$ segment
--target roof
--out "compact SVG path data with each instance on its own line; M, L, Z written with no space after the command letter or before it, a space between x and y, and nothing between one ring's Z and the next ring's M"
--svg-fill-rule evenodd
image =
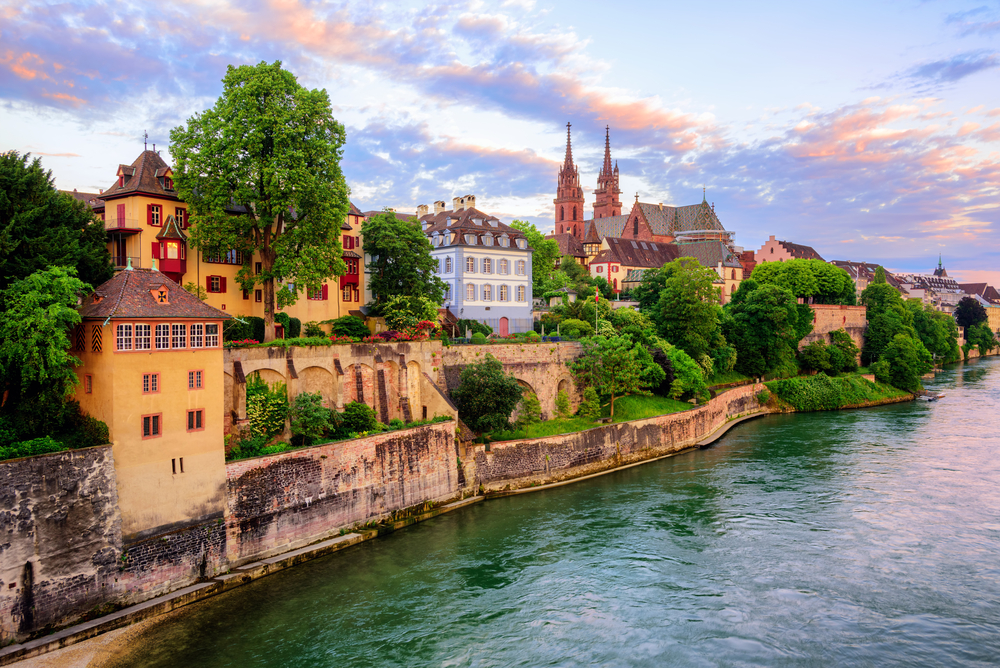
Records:
M875 273L879 265L865 262L831 260L829 263L847 272L851 279L856 282L860 279L870 283L874 278ZM883 268L887 283L898 290L905 291L898 277Z
M626 274L625 278L621 281L624 283L641 282L646 269L630 269Z
M627 267L641 267L646 268L659 267L679 257L678 245L673 244L608 237L603 241L609 247L602 251L593 259L591 263L616 262Z
M737 255L721 241L715 240L701 241L677 244L680 257L691 257L695 259L703 266L709 268L716 268L720 262L726 268L741 268L742 266Z
M709 204L704 200L700 204L675 207L656 204L637 202L636 204L654 235L675 236L680 232L687 232L699 230L713 230L724 231L722 224Z
M391 213L395 215L398 220L404 221L408 221L416 217L412 214L407 214L393 211L371 210L372 211L367 211L362 214L365 218L370 218L376 215L384 213Z
M487 235L495 237L505 234L510 239L520 239L526 237L521 231L504 224L498 219L475 208L472 207L456 211L450 210L435 213L429 213L423 216L419 220L424 227L424 232L429 236L446 231L454 231L459 233L455 242L444 245L469 245L465 238L465 234L475 234L477 237L475 245L481 243L482 238Z
M607 237L622 237L629 215L619 215L592 219L585 222L585 228L593 227L599 241ZM589 238L586 242L590 243Z
M155 238L158 240L165 239L178 239L187 242L187 237L182 230L174 215L168 215L165 223Z
M897 276L901 281L912 285L917 288L930 290L934 292L946 292L959 293L963 292L956 281L952 278L933 275L908 274Z
M71 191L65 190L60 190L59 192L67 194L77 200L87 204L92 208L103 206L102 194L96 193L90 193L80 192L75 189Z
M596 224L595 226L592 220L586 227L586 233L584 238L584 242L590 244L597 244L601 243L602 239L597 231Z
M154 319L176 319L181 318L204 319L231 319L230 315L206 304L158 271L150 269L123 270L114 277L97 287L92 296L88 296L79 311L83 319L126 319L131 318ZM160 303L155 300L152 293L160 289L167 289L167 303Z
M545 240L553 240L558 243L560 256L570 255L574 257L585 257L586 255L581 242L571 233L560 233L562 234L546 235Z
M1000 293L994 287L984 283L966 283L959 284L959 288L964 292L971 295L978 295L991 302L995 303L1000 302Z
M812 247L785 241L777 241L794 259L812 259L826 262Z
M163 176L169 168L157 152L145 149L131 165L120 165L119 170L127 177L123 185L119 187L118 180L108 189L103 192L102 196L105 200L117 197L139 193L150 194L173 199L177 199L177 193L172 189L164 189L160 183L158 176Z

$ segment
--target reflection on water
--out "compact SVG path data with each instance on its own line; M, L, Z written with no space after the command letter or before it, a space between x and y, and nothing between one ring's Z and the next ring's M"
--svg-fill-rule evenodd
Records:
M553 490L490 501L264 579L191 608L175 622L150 631L117 666L574 666L995 665L1000 655L1000 483L996 427L1000 396L1000 363L994 358L948 370L928 385L948 396L937 404L916 402L864 410L769 417L739 425L714 447Z

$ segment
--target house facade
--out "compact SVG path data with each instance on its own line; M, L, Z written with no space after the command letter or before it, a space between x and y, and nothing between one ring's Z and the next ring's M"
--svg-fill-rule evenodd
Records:
M529 331L533 328L531 250L522 232L501 223L498 219L475 208L475 196L469 196L453 199L452 209L446 209L443 201L435 202L433 213L426 204L418 207L417 217L432 246L431 256L438 262L438 274L447 287L443 306L457 319L477 320L488 325L499 335Z
M242 290L236 279L237 272L246 264L254 271L260 272L261 262L258 256L247 258L235 250L215 257L190 246L189 234L192 224L187 205L178 198L173 182L173 171L156 151L145 149L131 165L119 165L114 185L90 199L96 216L103 220L109 235L109 248L116 268L150 268L155 259L159 271L179 285L193 284L202 287L207 293L206 303L233 316L264 316L263 291L259 286L252 290ZM347 268L345 275L328 279L318 291L300 294L296 304L283 308L283 312L304 322L332 319L358 311L364 302L364 260L361 251L360 230L364 215L351 203L349 212L341 227L343 258ZM275 289L288 289L288 285L276 284Z

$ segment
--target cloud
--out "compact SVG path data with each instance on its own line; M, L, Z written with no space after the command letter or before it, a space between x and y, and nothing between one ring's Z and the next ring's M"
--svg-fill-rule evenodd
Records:
M914 67L901 75L902 78L910 81L911 85L922 90L937 88L954 83L974 74L997 68L1000 64L1000 58L997 53L984 51L972 51L953 56L950 58L928 62Z
M59 153L53 153L37 151L32 152L34 155L50 157L66 157L77 158L82 156L76 153L67 152Z
M996 12L985 6L981 6L967 11L950 14L946 18L946 23L956 25L961 36L980 35L989 35L1000 32L1000 21Z

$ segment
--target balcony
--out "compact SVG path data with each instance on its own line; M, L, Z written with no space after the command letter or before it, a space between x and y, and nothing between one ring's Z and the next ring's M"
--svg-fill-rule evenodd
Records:
M112 260L116 269L121 269L127 267L130 259L133 268L140 268L141 266L139 256L118 255L112 254Z
M107 218L105 221L105 229L108 231L114 231L134 233L140 231L143 223L137 219L125 218Z

